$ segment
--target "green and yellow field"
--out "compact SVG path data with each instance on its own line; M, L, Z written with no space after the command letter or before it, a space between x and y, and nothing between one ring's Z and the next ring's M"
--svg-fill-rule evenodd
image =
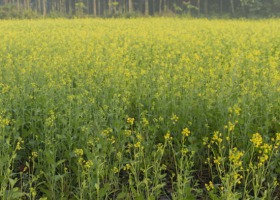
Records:
M67 200L74 199L88 200L103 199L153 200L158 199L188 200L195 199L231 200L244 199L277 199L280 194L280 155L279 151L280 139L280 20L251 21L233 20L191 20L175 18L147 18L145 19L103 19L11 21L0 21L0 199L6 200L15 199Z

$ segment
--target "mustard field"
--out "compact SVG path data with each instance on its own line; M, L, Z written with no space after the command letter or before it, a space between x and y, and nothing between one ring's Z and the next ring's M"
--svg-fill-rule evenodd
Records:
M237 20L220 20L165 18L140 18L136 19L73 19L6 21L0 21L0 199L7 200L19 199L26 200L100 200L104 199L131 200L193 200L197 199L230 200L246 199L261 200L279 199L280 191L280 21L276 19L255 21Z

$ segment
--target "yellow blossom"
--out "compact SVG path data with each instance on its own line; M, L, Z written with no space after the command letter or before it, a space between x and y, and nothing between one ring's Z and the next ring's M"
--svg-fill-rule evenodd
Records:
M83 149L75 149L75 151L74 152L76 156L83 156L84 152L83 153Z
M177 115L173 114L171 118L172 123L175 124L179 119L179 117Z
M115 168L114 166L113 171L115 174L119 172L119 170L116 166Z
M141 144L138 140L138 142L134 144L135 149L136 148L140 148L141 146Z
M32 158L34 158L38 157L38 153L36 152L32 152Z
M142 122L143 126L145 126L149 125L149 121L145 118L142 118Z
M254 133L256 134L253 134L252 139L249 140L254 144L254 145L257 149L263 142L262 136L258 133Z
M229 158L230 162L234 165L232 166L238 167L242 167L242 158L244 154L244 153L238 150L236 149L238 148L232 148L234 149L230 149L229 152Z
M166 141L171 140L172 140L172 135L171 137L170 132L169 132L165 134L164 138Z
M89 160L85 162L84 166L87 170L93 166L93 162L90 160Z
M190 135L190 132L188 128L187 128L183 129L184 130L180 133L184 136L187 137Z
M135 120L134 118L129 118L131 117L127 118L127 123L131 125L133 125Z
M211 181L207 184L205 184L206 189L209 191L213 190L214 189L214 185L212 181Z
M125 171L130 169L131 167L131 165L130 164L126 164L123 169L125 170Z

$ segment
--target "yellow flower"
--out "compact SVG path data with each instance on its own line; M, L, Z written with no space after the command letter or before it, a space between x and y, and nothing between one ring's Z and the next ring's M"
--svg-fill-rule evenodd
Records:
M270 153L272 150L272 145L270 145L266 143L265 143L261 146L259 147L264 150L262 151L266 154Z
M187 137L190 135L190 132L188 128L187 128L183 129L184 130L180 133L184 136Z
M113 171L115 174L119 172L119 170L116 166L115 168L114 166Z
M222 137L221 139L222 134L217 131L215 131L211 141L211 143L216 143L217 144L222 142Z
M83 149L75 149L75 151L74 152L76 156L83 156L84 152L83 153Z
M178 121L179 117L177 115L173 114L171 118L172 123L174 124Z
M32 152L32 158L34 158L38 157L38 153L36 152Z
M112 138L108 138L108 141L112 142L110 143L113 144L115 143L115 137L113 136L110 137Z
M53 127L54 126L54 122L56 118L54 111L51 110L49 113L49 117L46 119L45 124L49 127Z
M230 131L230 132L234 130L235 126L236 125L231 122L228 122L228 126L226 127L228 127L228 131Z
M131 125L133 125L135 120L134 118L127 118L127 123Z
M214 189L214 185L212 181L210 181L209 184L205 184L205 188L206 186L207 191L210 191Z
M223 159L219 156L214 158L214 163L218 165L220 165L222 160Z
M253 133L252 139L249 140L254 144L254 145L257 149L263 142L263 139L261 135L259 133L255 133L254 135Z
M204 137L203 140L203 145L207 145L208 143L209 138L208 137Z
M125 170L125 171L130 169L131 167L131 165L130 164L126 164L123 169Z
M171 140L172 140L172 135L171 137L170 132L169 132L165 134L164 138L166 141Z
M4 128L5 126L9 125L10 121L10 120L6 118L2 118L0 115L0 127Z
M131 136L132 131L130 130L125 130L124 134L128 137Z
M16 147L16 150L21 150L22 149L21 145L25 143L24 142L21 138L19 138L19 142L18 140Z
M103 130L101 134L106 137L111 133L114 131L110 128L106 128L108 129Z
M188 153L189 152L188 148L182 148L181 151L182 154L184 155Z
M22 143L18 142L17 141L16 150L21 150L22 149L20 145Z
M140 148L141 146L141 144L138 140L138 142L134 144L135 149L136 148Z
M91 160L87 160L89 161L86 161L84 166L87 170L93 166L93 162Z
M242 158L244 154L244 153L238 150L236 149L238 148L234 148L231 150L230 148L229 153L229 158L230 162L234 165L232 166L239 167L241 168L242 166Z
M143 126L145 126L149 125L149 121L145 118L142 118L142 122Z
M239 116L241 111L241 109L238 105L234 105L234 111L237 116Z

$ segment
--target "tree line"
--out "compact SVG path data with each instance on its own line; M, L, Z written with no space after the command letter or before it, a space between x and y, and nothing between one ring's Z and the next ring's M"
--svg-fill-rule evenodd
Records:
M45 17L96 17L116 17L121 16L125 17L148 16L156 16L185 15L191 17L220 17L224 18L237 17L276 17L280 16L280 0L0 0L0 18L22 18Z

